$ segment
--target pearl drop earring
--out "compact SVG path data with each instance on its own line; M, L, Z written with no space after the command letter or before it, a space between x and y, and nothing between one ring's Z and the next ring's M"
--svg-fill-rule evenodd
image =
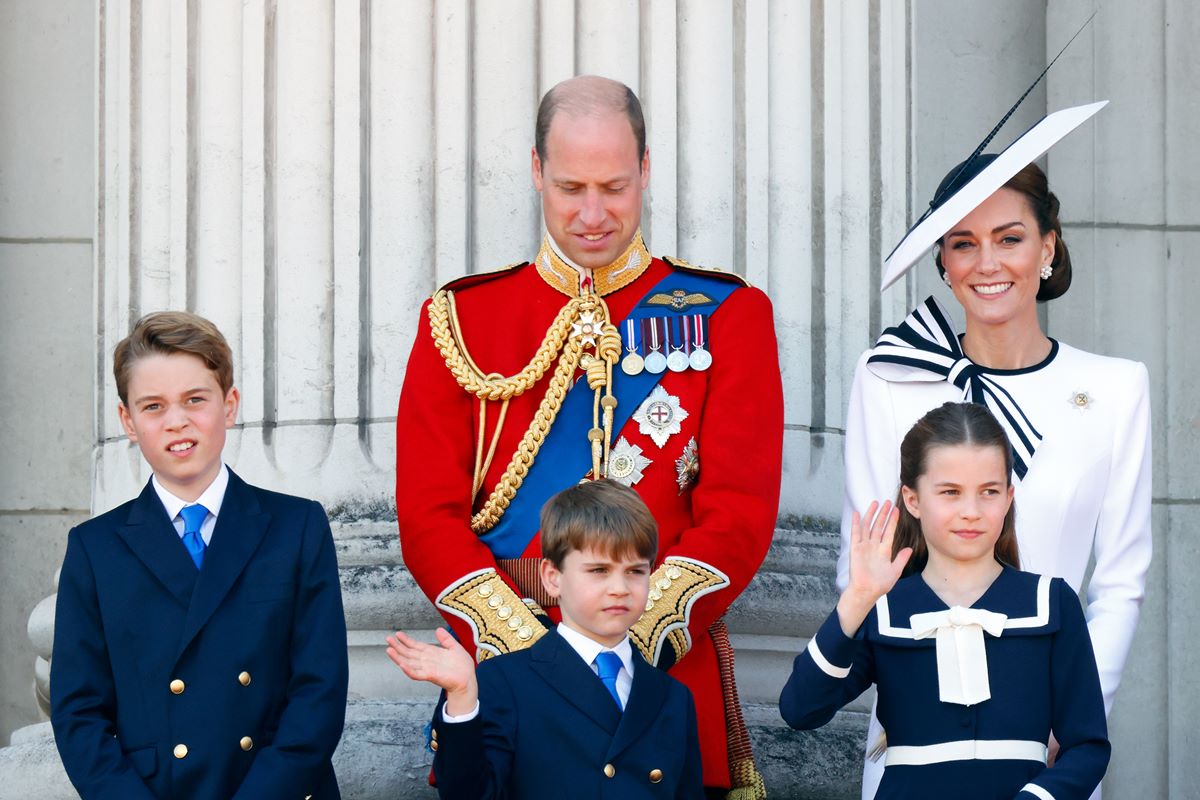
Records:
M1039 274L1042 280L1048 280L1052 277L1053 273L1053 268L1050 264L1046 264L1041 267Z

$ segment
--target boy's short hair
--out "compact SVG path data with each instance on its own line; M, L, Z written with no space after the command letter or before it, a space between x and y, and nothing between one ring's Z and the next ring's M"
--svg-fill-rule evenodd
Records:
M657 554L658 529L656 521L645 503L633 489L609 479L582 482L563 490L546 502L541 513L541 548L543 556L560 570L568 553L587 548L597 549L615 557L622 557L632 553L653 563Z
M132 367L138 360L151 355L189 354L198 357L214 374L223 393L227 393L233 384L233 360L231 350L225 338L212 322L193 313L182 311L163 311L147 314L137 321L129 335L117 344L113 358L113 373L119 398L122 404L127 405L127 391Z

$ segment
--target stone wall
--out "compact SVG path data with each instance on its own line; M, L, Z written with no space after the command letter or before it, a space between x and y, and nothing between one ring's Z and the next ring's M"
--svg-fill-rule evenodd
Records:
M25 632L32 608L45 596L64 553L66 530L89 515L95 435L91 400L96 380L92 284L95 217L93 129L95 5L87 0L46 3L36 0L16 0L0 4L0 152L0 425L5 433L0 458L0 741L6 744L11 731L40 718L33 691L35 656Z
M1069 105L1079 97L1111 100L1088 136L1069 152L1050 154L1050 177L1061 189L1065 236L1070 237L1073 261L1083 265L1069 294L1049 308L1050 332L1082 348L1143 361L1149 369L1154 433L1154 553L1141 620L1110 719L1116 757L1106 784L1116 797L1190 797L1200 781L1200 737L1194 720L1200 712L1200 680L1193 666L1200 657L1195 635L1200 628L1200 549L1197 545L1200 520L1200 352L1195 309L1200 297L1200 279L1195 254L1200 243L1200 157L1194 149L1200 130L1200 60L1195 51L1200 15L1194 4L1176 0L1161 0L1145 4L1106 4L1051 78L1048 92L1051 105ZM1048 4L1047 29L1060 39L1096 9L1090 0Z

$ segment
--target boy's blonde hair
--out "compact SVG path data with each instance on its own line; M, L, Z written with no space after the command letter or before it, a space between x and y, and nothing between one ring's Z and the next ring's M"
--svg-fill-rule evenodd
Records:
M189 354L200 358L214 374L224 395L233 385L233 360L231 350L223 335L211 321L192 313L183 311L163 311L147 314L137 321L129 335L115 346L113 360L113 373L119 398L123 405L127 405L127 393L131 371L136 361L151 355Z
M653 564L657 554L658 528L655 520L645 503L633 489L609 479L584 482L561 491L547 502L541 511L541 554L561 571L566 555L572 551L592 548L618 558L633 554Z

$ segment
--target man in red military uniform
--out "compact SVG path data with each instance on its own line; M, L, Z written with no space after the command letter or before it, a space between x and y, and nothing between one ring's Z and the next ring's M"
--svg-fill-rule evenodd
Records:
M532 645L560 615L539 584L538 509L552 493L596 474L632 485L652 510L660 528L659 552L646 612L630 634L643 656L688 685L696 701L706 788L733 789L731 797L764 797L732 684L732 652L720 617L752 578L770 544L778 508L782 442L782 392L770 301L735 275L650 256L638 228L650 165L640 104L629 88L608 79L585 76L561 82L542 99L532 157L533 183L541 195L547 233L534 261L451 282L425 304L408 367L397 416L397 504L403 559L419 585L442 612L460 641L473 643L479 659Z

